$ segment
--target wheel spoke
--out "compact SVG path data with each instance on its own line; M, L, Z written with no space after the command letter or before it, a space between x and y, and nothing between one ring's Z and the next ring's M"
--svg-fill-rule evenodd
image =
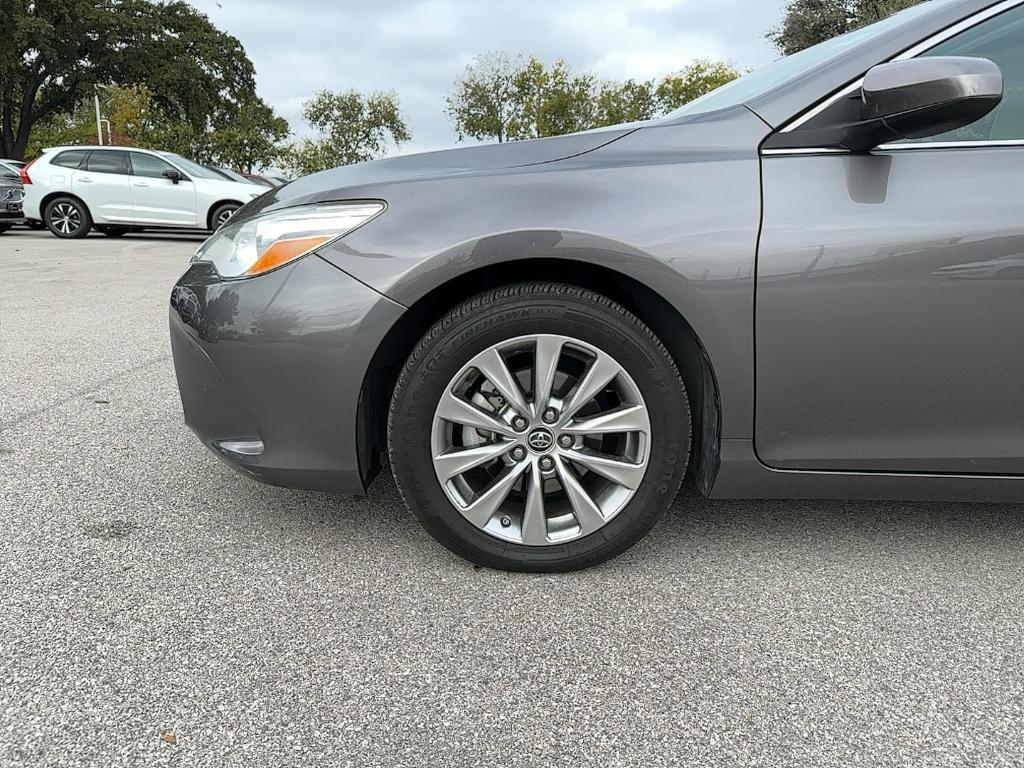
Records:
M567 419L574 415L580 408L608 386L611 381L620 373L620 367L611 357L599 352L571 395L569 400L563 411L563 417Z
M522 539L524 544L533 545L543 545L548 543L548 536L544 500L543 476L538 466L533 464L528 481L522 531Z
M561 338L553 336L540 336L536 339L535 348L534 371L534 404L536 414L540 414L548 405L550 399L559 360L564 342Z
M595 531L602 527L606 521L601 511L587 491L579 482L560 457L556 457L555 464L559 480L568 498L582 535L586 535Z
M462 510L462 514L475 525L482 528L486 526L488 522L508 496L513 486L529 465L526 461L514 466L507 471L470 505Z
M584 418L578 421L571 422L563 427L561 431L573 434L600 434L622 432L640 431L645 432L649 430L649 421L645 407L640 405L631 405Z
M434 458L434 465L439 475L447 480L494 460L510 450L514 443L508 440L456 450L449 451Z
M632 490L636 490L639 486L646 471L646 466L642 464L636 464L609 457L588 449L563 451L562 456L611 481Z
M529 408L525 398L516 380L509 370L503 358L496 348L492 347L480 355L473 361L473 365L479 370L498 391L506 401L512 405L520 415L529 415Z
M511 437L515 434L510 426L465 400L454 395L450 390L446 390L437 409L436 415L441 419L458 424L496 433L506 437Z

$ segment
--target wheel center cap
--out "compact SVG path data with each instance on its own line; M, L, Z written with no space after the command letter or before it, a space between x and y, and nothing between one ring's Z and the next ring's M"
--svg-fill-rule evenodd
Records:
M554 436L548 429L542 428L535 428L528 436L526 442L532 450L538 453L544 453L550 450L554 444Z

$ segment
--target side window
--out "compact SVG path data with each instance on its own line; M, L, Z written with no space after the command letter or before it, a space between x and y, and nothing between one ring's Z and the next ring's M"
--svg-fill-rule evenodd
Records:
M986 58L996 63L1001 68L1004 79L1004 97L1002 102L992 113L972 125L920 141L934 142L951 141L958 142L1024 140L1024 6L1017 7L985 21L930 49L922 56L965 56Z
M52 165L75 169L79 168L84 158L89 154L89 150L67 150L57 154L57 155L51 162Z
M127 152L119 150L93 150L85 163L85 170L98 173L119 174L128 174Z
M162 178L165 171L176 171L177 169L173 166L165 161L155 156L143 153L135 152L130 153L132 170L132 174L136 176L155 178Z

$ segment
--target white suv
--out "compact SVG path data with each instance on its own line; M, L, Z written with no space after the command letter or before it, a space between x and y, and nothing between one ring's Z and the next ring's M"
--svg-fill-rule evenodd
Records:
M117 236L134 229L173 228L212 230L224 223L238 208L265 191L261 186L227 180L213 171L173 153L122 147L96 146L73 146L46 149L41 156L20 170L25 191L24 208L26 218L43 221L53 234L62 238L83 238L93 226L106 235Z

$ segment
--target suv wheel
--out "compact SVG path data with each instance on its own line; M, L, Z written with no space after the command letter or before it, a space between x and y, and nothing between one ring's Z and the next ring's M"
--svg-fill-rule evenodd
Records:
M70 197L58 197L47 204L44 213L44 222L51 233L61 238L81 238L86 236L92 227L92 220L87 208L81 201Z
M404 500L428 531L452 551L482 565L510 570L563 571L593 566L624 551L645 535L673 501L687 468L690 440L690 417L686 392L674 362L661 342L638 318L604 296L565 284L529 283L488 291L452 310L423 337L405 364L391 403L388 440L391 465Z

